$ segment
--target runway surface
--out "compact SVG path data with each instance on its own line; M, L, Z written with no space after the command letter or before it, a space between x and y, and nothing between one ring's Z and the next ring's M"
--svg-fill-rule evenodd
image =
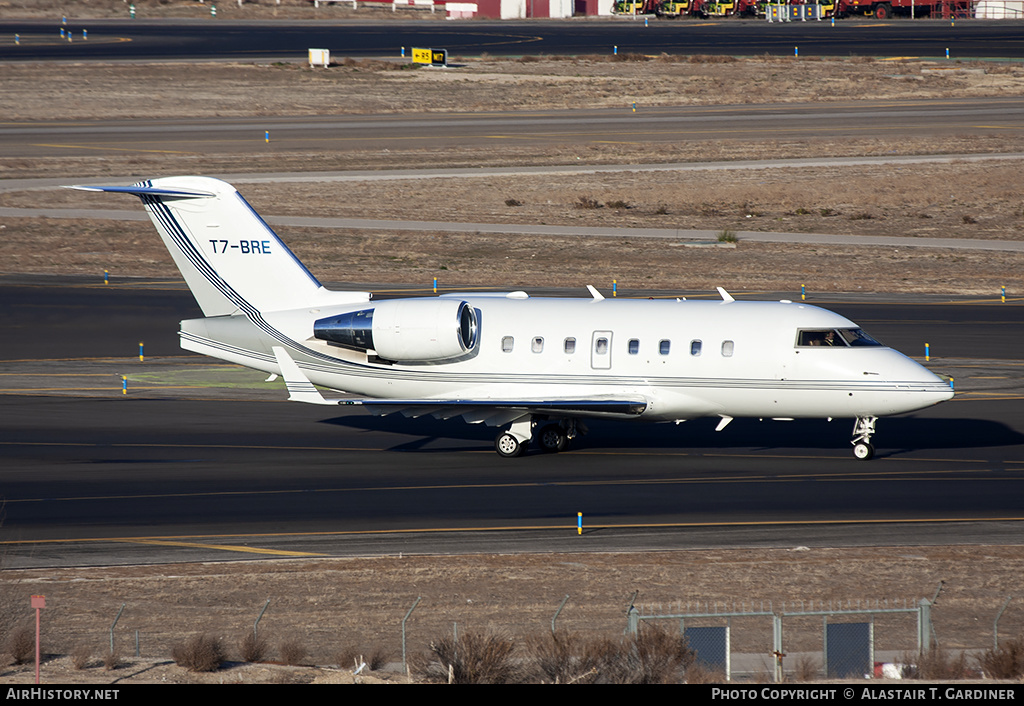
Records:
M308 47L329 48L334 56L399 58L402 48L425 47L448 50L450 57L477 56L485 52L494 56L611 54L615 51L651 54L708 54L793 56L798 50L802 57L865 55L869 56L945 58L947 47L952 58L1024 58L1024 38L1017 22L992 20L949 20L882 21L851 19L829 22L768 23L763 20L686 21L653 21L648 24L629 18L558 20L445 22L427 21L363 22L232 22L221 20L119 20L77 21L72 17L67 27L74 35L72 43L60 39L58 22L0 21L0 36L22 35L21 43L0 45L0 60L172 60L177 59L252 60L306 60ZM88 39L82 39L81 30L87 30Z
M176 320L197 315L189 294L179 285L152 282L117 288L10 278L0 285L5 342L0 352L4 394L0 396L0 470L4 499L3 549L9 566L152 562L400 552L610 550L715 546L761 546L1016 542L1023 540L1024 422L1021 362L1016 354L1024 307L1015 303L837 297L817 302L851 317L884 341L917 356L926 337L937 355L930 367L954 374L960 394L955 401L919 413L880 420L874 462L855 462L849 452L850 420L781 422L737 420L724 432L714 433L715 420L696 420L679 426L597 422L567 453L501 460L492 452L493 430L457 421L409 420L285 402L281 384L176 350ZM138 339L146 336L146 363L134 357ZM575 535L576 512L583 512L585 534ZM120 375L129 376L129 395L121 395Z

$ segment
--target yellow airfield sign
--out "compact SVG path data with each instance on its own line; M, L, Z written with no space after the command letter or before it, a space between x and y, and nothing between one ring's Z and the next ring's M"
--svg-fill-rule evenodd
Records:
M435 66L447 66L447 51L427 48L412 48L412 58L414 63L425 64L429 64Z

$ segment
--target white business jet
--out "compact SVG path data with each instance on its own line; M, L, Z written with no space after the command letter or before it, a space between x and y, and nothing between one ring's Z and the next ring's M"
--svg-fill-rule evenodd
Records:
M128 193L139 196L206 318L181 321L181 347L283 377L292 400L317 404L360 405L375 414L429 415L503 427L494 444L501 457L521 456L533 439L543 452L563 451L591 417L679 423L697 417L719 417L718 432L737 416L782 419L854 417L853 450L856 459L872 458L876 417L919 410L954 397L951 385L902 354L877 342L844 316L801 303L736 301L722 288L716 301L606 299L591 286L589 298L534 298L523 292L461 294L373 301L370 293L326 290L230 184L206 177L174 177L142 182L132 186L85 186L84 190ZM316 385L360 398L325 399Z

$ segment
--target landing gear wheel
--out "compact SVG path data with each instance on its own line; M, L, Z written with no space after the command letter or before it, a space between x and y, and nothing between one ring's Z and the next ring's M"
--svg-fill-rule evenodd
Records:
M542 451L548 453L553 453L563 451L568 447L568 438L564 430L558 424L550 424L543 427L537 435L536 438Z
M522 442L515 436L507 432L503 432L496 437L495 444L495 449L500 456L507 458L513 458L524 454L527 447L527 442Z
M874 454L874 448L872 444L868 442L859 442L854 445L853 450L854 456L859 460L870 460Z

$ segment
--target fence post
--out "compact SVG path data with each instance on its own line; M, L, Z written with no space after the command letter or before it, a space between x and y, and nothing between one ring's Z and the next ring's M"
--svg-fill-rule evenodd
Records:
M918 646L919 654L931 649L932 622L931 621L931 610L932 602L923 597L918 604Z
M637 635L638 632L639 616L638 612L635 606L631 605L627 613L627 634L633 635Z
M556 633L556 621L565 605L570 598L569 594L567 594L553 616L551 622L551 631L553 635Z
M420 601L422 597L417 597L417 598L404 617L401 623L402 660L403 670L407 677L410 675L407 661L406 646L406 623Z
M993 650L999 650L998 635L998 623L1003 613L1006 609L1012 598L1012 596L1008 596L1002 607L998 612L993 625Z
M254 640L258 640L258 625L261 620L271 601L269 597L265 604L259 613L254 623L253 628L253 632Z
M772 618L773 626L773 654L775 658L774 679L774 683L781 683L784 677L783 666L783 644L782 629L783 627L781 614L773 614Z
M109 629L109 637L110 653L114 655L114 632L117 624L127 604L123 603Z

